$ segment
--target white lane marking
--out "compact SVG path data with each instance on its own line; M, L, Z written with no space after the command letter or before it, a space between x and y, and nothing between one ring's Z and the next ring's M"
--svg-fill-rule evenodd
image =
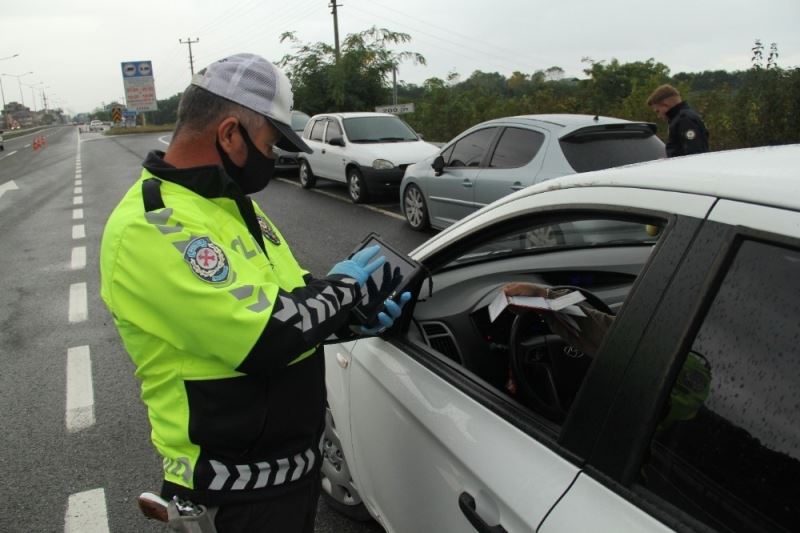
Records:
M12 179L7 182L3 183L0 187L0 198L7 191L15 190L19 190L19 188Z
M83 196L75 196L73 199L73 205L82 205L83 203Z
M82 177L82 173L80 171L76 171L75 176L76 179L81 179Z
M71 259L71 269L74 270L84 269L86 266L86 246L80 246L72 248Z
M109 533L105 493L103 487L87 491L70 495L66 512L64 533Z
M171 135L166 135L168 136L163 136L158 138L158 141L168 146L169 146L170 142L165 140L165 139L170 138L171 140Z
M396 219L405 221L405 217L399 214L377 207L365 204L354 204L361 208L367 209L384 215ZM353 203L348 199L329 192L313 188L307 190L347 203ZM297 187L301 187L300 184L285 178L275 178L278 180Z
M82 179L77 178L75 181L75 185L77 186L81 186L82 184Z
M87 294L87 285L84 281L80 283L75 283L70 285L69 312L69 322L74 323L86 321L88 317Z
M85 238L86 234L85 233L85 226L82 224L78 225L73 225L72 230L72 236L73 240L81 239Z
M66 388L66 427L68 432L76 432L93 426L95 422L92 372L89 346L79 346L68 349L67 357Z
M13 155L17 153L17 149L6 154L1 157L0 156L0 160L4 159Z
M75 220L80 220L84 218L84 213L82 208L76 208L78 209L73 209L72 219Z
M74 189L73 194L78 195L78 194L82 194L82 187L78 186L77 185Z

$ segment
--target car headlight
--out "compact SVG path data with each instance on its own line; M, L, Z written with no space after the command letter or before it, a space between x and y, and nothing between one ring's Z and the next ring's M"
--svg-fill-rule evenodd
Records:
M372 165L374 169L380 169L378 170L387 169L391 169L395 167L393 163L387 160L383 159L374 160Z

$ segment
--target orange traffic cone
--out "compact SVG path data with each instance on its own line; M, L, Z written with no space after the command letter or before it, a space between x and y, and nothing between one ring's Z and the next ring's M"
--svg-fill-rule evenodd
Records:
M38 151L39 147L39 141L38 137L35 137L33 141L33 149L34 151Z

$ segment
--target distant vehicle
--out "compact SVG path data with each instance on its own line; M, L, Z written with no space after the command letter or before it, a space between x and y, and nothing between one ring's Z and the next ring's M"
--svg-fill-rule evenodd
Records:
M476 125L457 136L436 154L408 167L400 188L402 210L413 229L421 230L429 226L441 229L504 196L538 182L565 175L603 169L665 157L665 147L656 134L655 124L598 116L570 114L518 116L495 119Z
M396 194L407 166L438 152L438 147L424 141L412 128L395 115L385 113L363 112L359 113L335 113L315 115L308 123L303 133L303 138L314 153L300 155L299 162L300 166L299 175L301 185L305 188L313 187L317 177L346 183L350 199L355 203L366 202L372 193L385 192Z
M275 147L273 150L277 157L275 168L280 171L292 171L298 169L298 154L295 152L291 152ZM310 118L308 114L298 110L293 110L291 113L291 121L292 129L301 135Z
M89 124L89 131L92 132L100 131L100 132L104 131L104 125L102 121L98 120L92 120Z

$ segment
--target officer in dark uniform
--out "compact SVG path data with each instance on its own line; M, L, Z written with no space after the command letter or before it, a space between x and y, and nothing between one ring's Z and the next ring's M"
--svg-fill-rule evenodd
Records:
M647 101L647 105L661 118L668 121L668 139L666 145L666 157L673 157L707 152L709 150L708 141L709 135L701 116L682 100L679 92L670 85L666 84L658 87L650 96Z

